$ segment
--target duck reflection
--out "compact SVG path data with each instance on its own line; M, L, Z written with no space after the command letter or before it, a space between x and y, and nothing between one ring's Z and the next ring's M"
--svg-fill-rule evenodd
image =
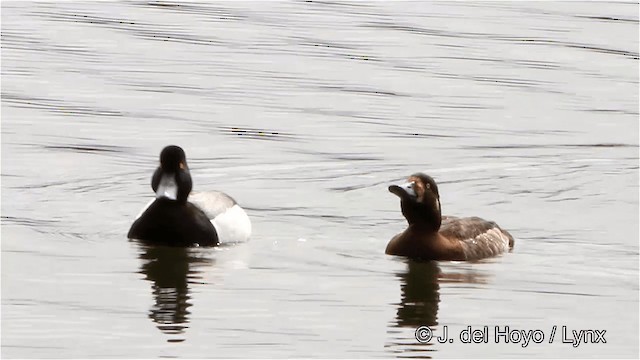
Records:
M433 326L438 324L437 317L440 300L440 284L455 283L471 283L475 284L487 282L486 276L474 271L466 265L460 268L449 268L444 272L436 261L419 262L407 259L407 270L396 274L400 281L401 287L401 301L398 306L396 318L396 326L416 328L420 326Z
M395 319L390 323L389 334L392 340L385 346L389 352L397 356L416 358L431 358L433 352L437 351L438 337L445 335L438 332L438 313L440 302L448 300L440 297L441 286L454 287L462 283L466 287L470 284L487 283L487 276L483 273L479 273L472 264L442 263L435 261L420 262L412 260L405 260L407 267L395 275L399 280L401 289L400 300L397 306ZM416 338L417 329L423 326L428 326L432 331L433 339L420 341ZM449 301L456 305L456 299L449 299Z
M152 292L155 300L149 312L149 317L162 332L171 335L182 334L188 326L190 313L188 309L192 306L189 285L196 279L200 277L198 269L205 265L212 265L214 260L199 253L197 248L187 248L160 246L140 245L142 250L139 257L142 261L141 271L152 284ZM174 339L168 341L183 341Z
M437 319L438 305L440 301L438 277L441 271L436 261L423 262L417 262L412 260L408 260L408 268L406 272L399 273L395 276L399 278L401 286L401 301L397 310L396 325L400 327L417 327L425 325L430 326L437 324Z

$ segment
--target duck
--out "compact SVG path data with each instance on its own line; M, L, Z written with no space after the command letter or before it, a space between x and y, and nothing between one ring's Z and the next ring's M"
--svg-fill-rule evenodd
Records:
M136 239L147 243L171 246L216 246L222 243L231 243L247 241L251 235L251 222L245 211L231 196L219 191L210 191L191 194L193 183L184 150L176 145L168 145L163 148L160 154L160 162L151 179L151 186L155 196L136 217L128 232L128 239Z
M499 226L494 222L485 220L479 217L466 217L442 216L440 198L437 184L432 177L423 173L416 173L408 177L406 184L388 186L389 191L400 198L402 213L408 223L408 227L401 233L393 237L389 242L385 250L385 254L402 256L417 260L464 261L473 261L495 256L505 252L511 251L514 245L514 239L510 233Z

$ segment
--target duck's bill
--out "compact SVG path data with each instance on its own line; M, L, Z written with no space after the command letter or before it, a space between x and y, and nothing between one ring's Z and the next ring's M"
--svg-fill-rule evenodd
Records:
M410 197L417 197L417 195L413 187L414 183L415 182L409 182L399 185L393 185L389 186L388 190L392 193L402 198L407 196Z
M176 183L174 174L168 174L163 174L157 189L156 194L156 198L167 198L171 200L177 200L178 187Z

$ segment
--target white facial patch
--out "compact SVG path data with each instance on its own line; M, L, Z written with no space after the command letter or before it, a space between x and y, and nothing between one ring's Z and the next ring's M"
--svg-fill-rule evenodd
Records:
M171 200L177 200L177 196L178 188L177 184L175 180L175 174L163 174L162 176L156 192L156 198L167 198Z
M407 194L411 196L416 197L417 195L414 189L414 182L408 182L401 185L399 186L403 189L404 189Z

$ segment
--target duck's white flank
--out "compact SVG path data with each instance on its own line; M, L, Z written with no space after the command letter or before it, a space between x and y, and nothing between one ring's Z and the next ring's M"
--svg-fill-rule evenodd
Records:
M216 191L208 191L206 192L200 192L192 193L189 197L189 201L200 208L211 220L218 233L220 243L231 243L247 241L250 237L252 230L250 219L246 213L231 197L224 193Z
M247 214L239 205L236 204L211 220L218 234L219 240L222 243L228 243L243 242L249 240L252 229L250 220Z

